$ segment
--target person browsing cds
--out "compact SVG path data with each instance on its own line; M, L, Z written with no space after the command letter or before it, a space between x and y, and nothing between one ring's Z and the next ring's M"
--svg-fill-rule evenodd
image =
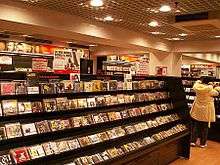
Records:
M195 100L192 106L190 113L192 120L191 127L191 146L196 146L197 139L200 137L200 147L204 148L205 147L207 146L208 126L209 128L211 122L215 122L216 118L215 115L214 96L218 96L219 95L218 91L220 91L219 88L214 88L210 82L214 79L212 78L207 76L203 76L199 79L201 80L196 81L194 85L193 86L193 90L195 91L196 95Z

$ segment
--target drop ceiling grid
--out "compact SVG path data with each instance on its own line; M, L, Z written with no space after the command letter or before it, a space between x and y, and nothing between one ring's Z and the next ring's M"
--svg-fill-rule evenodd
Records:
M157 0L104 0L104 7L97 9L89 7L89 0L38 0L38 3L25 2L21 2L30 6L41 7L58 11L80 16L90 21L99 21L95 18L103 18L108 15L110 15L117 20L123 19L121 21L111 22L104 22L105 24L109 24L136 31L148 34L153 31L158 31L166 33L165 35L155 35L156 37L163 38L168 38L177 37L179 33L184 33L184 31L175 27L169 23L169 17L175 15L179 14L194 13L198 12L207 11L220 10L220 0ZM163 4L168 4L172 7L176 7L174 2L178 2L178 8L176 8L182 12L180 13L173 13L175 12L167 13L152 13L147 9L157 9ZM210 35L220 35L220 31L216 30L205 34L204 33L196 32L196 33L183 38L187 40L197 40L210 39ZM152 28L147 25L150 20L157 20L161 25L160 27ZM10 0L20 2L22 0Z

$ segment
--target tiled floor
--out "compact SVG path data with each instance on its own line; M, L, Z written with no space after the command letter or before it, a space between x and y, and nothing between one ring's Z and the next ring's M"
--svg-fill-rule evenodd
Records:
M200 148L196 147L191 148L191 158L188 160L179 159L176 161L170 164L171 165L220 165L220 143L215 142L211 141L208 142L208 147L204 148Z

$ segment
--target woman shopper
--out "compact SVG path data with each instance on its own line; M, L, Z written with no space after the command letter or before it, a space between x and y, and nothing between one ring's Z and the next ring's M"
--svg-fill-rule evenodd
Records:
M215 121L216 118L215 115L214 96L218 96L218 90L217 90L209 83L213 80L212 79L211 77L205 77L205 76L200 78L200 80L196 81L193 87L193 89L196 93L196 97L191 109L190 114L192 118L191 133L191 146L196 146L196 142L199 137L200 137L200 147L204 148L205 147L207 146L207 142L206 144L208 133L208 127L210 127L210 123Z

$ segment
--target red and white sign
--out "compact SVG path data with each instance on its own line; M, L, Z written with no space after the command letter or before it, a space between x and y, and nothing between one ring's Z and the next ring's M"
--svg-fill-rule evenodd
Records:
M41 72L47 72L48 70L48 59L42 58L32 58L32 71Z

